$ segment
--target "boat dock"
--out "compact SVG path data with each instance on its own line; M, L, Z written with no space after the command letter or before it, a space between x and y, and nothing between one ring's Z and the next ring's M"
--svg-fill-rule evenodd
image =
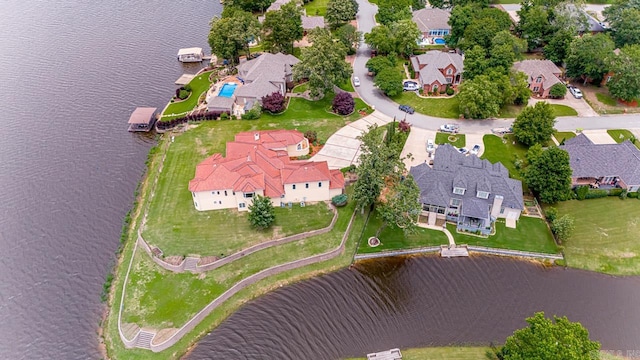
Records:
M367 360L402 360L402 355L399 349L395 348L390 350L380 352L367 354Z
M137 107L131 115L128 122L129 126L128 131L131 132L149 132L153 127L158 116L157 108L153 107Z

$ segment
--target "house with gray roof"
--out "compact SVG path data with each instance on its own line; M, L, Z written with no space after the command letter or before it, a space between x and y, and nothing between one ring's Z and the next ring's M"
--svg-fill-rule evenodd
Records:
M616 188L625 189L629 192L637 192L640 188L640 150L628 140L617 144L594 144L585 134L580 134L574 138L567 140L559 147L568 152L570 159L572 186L589 186L593 188L609 189Z
M246 104L254 102L261 102L262 97L269 95L275 92L280 92L283 96L286 94L287 84L293 82L292 67L300 61L292 55L265 53L256 58L242 63L238 65L238 79L243 82L243 85L238 87L235 91L236 104L244 107Z
M433 167L425 163L412 167L410 172L420 189L420 201L422 205L422 217L426 218L429 224L434 225L437 219L443 219L447 221L456 223L458 230L468 231L487 235L491 234L493 225L496 219L501 218L506 219L507 227L515 228L523 207L522 183L518 180L509 178L508 170L500 163L493 164L487 160L483 160L474 155L465 155L458 152L456 148L448 144L438 146L436 150Z
M427 8L413 11L412 19L417 25L422 34L423 42L433 43L433 39L438 38L442 38L450 33L451 27L448 23L450 15L449 11L437 8Z
M535 96L546 98L549 96L549 91L552 86L558 83L563 83L560 79L562 72L551 60L535 60L531 59L517 62L513 64L513 70L525 73L527 76L527 80L530 89Z
M423 54L411 57L410 60L415 73L416 78L423 89L424 93L434 92L444 92L447 85L455 87L462 81L463 65L463 57L456 53L444 52L437 50L432 50Z

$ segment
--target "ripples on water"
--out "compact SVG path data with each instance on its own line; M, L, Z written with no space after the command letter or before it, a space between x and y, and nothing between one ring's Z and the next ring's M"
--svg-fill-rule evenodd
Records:
M49 1L4 0L1 5L0 38L0 94L2 101L0 139L0 245L2 256L0 263L0 359L86 359L99 357L96 333L101 309L100 294L103 281L114 260L123 217L131 206L136 185L143 171L145 158L153 139L128 133L126 121L136 106L163 106L173 93L173 83L183 71L175 56L180 47L199 46L207 49L208 22L220 9L219 1L178 1L158 2L53 0Z
M524 319L537 311L566 315L572 320L582 322L590 331L593 338L602 342L603 348L621 350L640 349L640 309L637 304L640 294L640 278L618 278L581 271L556 268L548 269L534 263L491 257L459 259L442 259L433 257L364 262L355 267L280 289L243 307L208 336L203 339L187 358L194 359L330 359L355 356L396 347L403 348L457 344L485 344L502 341L516 329L526 326Z

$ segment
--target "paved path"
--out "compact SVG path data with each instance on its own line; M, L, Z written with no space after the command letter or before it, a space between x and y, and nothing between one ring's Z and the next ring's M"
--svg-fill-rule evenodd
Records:
M608 134L606 130L584 130L583 133L586 137L590 139L594 144L616 144L616 141Z
M328 165L330 169L340 169L358 163L361 142L358 138L362 133L367 131L368 127L374 124L380 126L392 122L392 118L378 111L374 111L373 113L347 125L340 129L329 138L321 150L310 159L313 161L327 161Z
M430 225L422 223L418 223L418 226L424 228L430 229L432 230L444 232L448 239L450 245L454 247L456 246L456 244L452 235L446 227L440 226Z
M573 108L578 113L578 117L597 117L600 115L586 102L585 98L577 99L574 97L568 92L564 99L545 99L531 98L529 101L529 105L533 105L538 102L542 101L551 104L555 104L568 106Z

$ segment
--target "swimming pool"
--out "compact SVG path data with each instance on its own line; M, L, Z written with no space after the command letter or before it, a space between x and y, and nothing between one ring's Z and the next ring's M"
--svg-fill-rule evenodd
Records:
M439 45L443 44L442 45L446 43L444 39L442 38L435 38L434 41L434 43Z
M237 86L237 84L233 83L225 83L222 87L218 95L218 96L223 97L231 98Z

